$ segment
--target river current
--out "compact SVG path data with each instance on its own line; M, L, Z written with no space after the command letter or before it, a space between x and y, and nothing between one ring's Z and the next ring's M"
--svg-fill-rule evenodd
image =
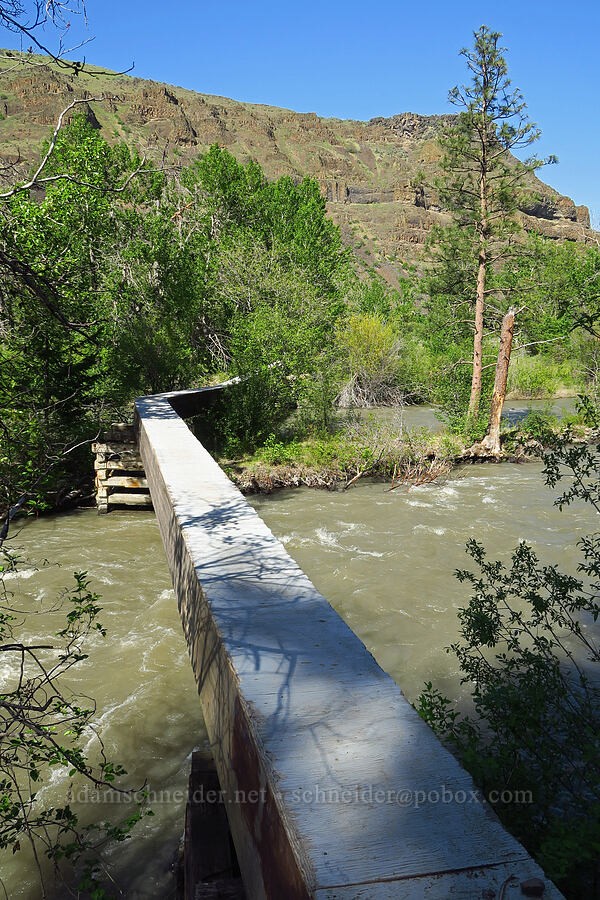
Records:
M544 486L539 463L470 466L454 473L444 484L389 490L385 483L359 483L344 493L298 489L250 498L251 503L313 581L412 701L430 678L453 698L461 692L454 658L442 651L457 635L457 609L468 601L468 591L451 575L456 568L470 566L463 547L469 538L481 540L493 555L506 560L519 540L527 537L544 561L559 562L564 569L574 573L578 562L577 538L597 527L593 512L580 504L560 512L553 506L553 493ZM104 608L100 617L109 635L92 639L90 658L71 671L69 686L97 699L99 725L109 755L124 764L135 787L147 780L156 814L139 824L131 840L112 851L110 860L118 890L129 898L174 897L174 881L169 869L182 832L190 753L208 743L159 534L152 512L116 513L100 517L90 510L28 522L12 540L22 554L20 571L6 582L19 604L41 614L28 617L25 638L47 637L61 626L60 612L42 612L72 579L73 569L86 570ZM40 896L32 863L24 849L13 856L2 854L2 876L9 898L35 898ZM64 799L67 781L57 773L43 791L46 800L57 803ZM83 818L102 819L121 810L87 802L80 807Z

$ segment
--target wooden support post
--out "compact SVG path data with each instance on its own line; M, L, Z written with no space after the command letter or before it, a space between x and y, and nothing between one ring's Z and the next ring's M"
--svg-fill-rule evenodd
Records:
M193 752L185 826L184 851L184 900L207 900L211 898L222 898L226 900L244 900L245 895L234 854L219 780L213 760L207 760L200 752Z

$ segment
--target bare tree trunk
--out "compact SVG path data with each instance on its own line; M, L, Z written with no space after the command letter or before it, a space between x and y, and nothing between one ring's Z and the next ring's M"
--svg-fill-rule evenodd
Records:
M486 434L482 441L471 448L468 455L501 456L500 437L500 424L503 405L505 400L515 321L515 311L512 307L504 317L502 322L499 348L490 416L489 422Z
M487 269L487 249L486 244L489 228L487 217L488 211L488 196L487 185L488 163L488 137L485 127L481 132L481 172L479 181L480 197L480 219L479 223L480 243L479 251L475 314L475 323L472 382L469 406L469 418L476 418L478 413L482 387L482 359L483 343L484 309ZM487 114L487 105L484 97L483 108L484 121Z
M486 249L484 245L480 248L479 259L475 315L475 322L472 383L469 405L469 416L475 419L478 413L482 387L482 366L484 301L486 280Z

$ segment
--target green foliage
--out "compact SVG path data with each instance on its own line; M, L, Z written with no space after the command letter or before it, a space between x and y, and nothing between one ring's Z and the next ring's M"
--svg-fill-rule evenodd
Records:
M519 424L518 428L520 439L527 439L536 441L543 447L551 446L555 442L555 438L558 427L558 421L557 417L548 411L536 410L529 410L526 416Z
M367 378L378 378L383 370L384 375L393 374L396 360L396 335L393 328L389 325L385 324L379 316L372 314L350 316L341 335L341 341L347 352L351 370L359 373Z
M284 443L277 440L274 434L270 434L258 454L258 458L270 465L292 465L298 458L302 451L301 445L295 441Z
M435 443L435 453L438 458L453 460L460 455L465 449L464 444L459 435L447 432L442 432L436 436Z
M586 390L594 390L600 368L596 338L574 332L576 310L585 306L592 309L588 297L594 281L583 284L584 278L589 278L590 259L596 253L570 244L558 248L554 242L535 235L522 240L519 251L506 258L502 267L488 273L488 288L496 299L493 306L488 304L484 325L493 332L510 297L517 296L522 305L518 316L513 347L532 344L525 352L512 354L507 390L525 398L553 397L560 389L581 390L586 383ZM427 291L426 304L428 315L425 325L414 323L421 341L432 355L430 397L443 405L449 405L454 415L457 404L466 407L469 393L466 384L466 373L470 371L472 352L472 328L470 308L472 304L475 267L463 229L432 230L430 237L430 252L435 258L423 282ZM497 343L488 338L484 345L484 366L484 396L491 386ZM569 302L571 313L565 311Z
M570 333L576 328L582 328L595 335L600 312L598 289L600 285L600 248L596 245L587 245L582 242L558 242L531 235L528 239L528 253L524 255L516 271L517 278L526 280L528 292L531 296L527 326L530 340L546 340Z
M396 374L396 382L406 402L419 403L436 400L434 377L438 362L427 344L409 331L408 333L400 334L398 338L398 354Z
M360 314L364 314L372 316L379 316L385 319L392 313L393 303L390 292L382 282L378 279L373 277L368 281L358 283L355 288L354 295L351 301L352 305L356 305L357 310Z
M573 373L573 363L569 361L557 362L551 357L542 355L530 356L522 355L512 358L509 374L508 391L513 392L524 398L551 398L558 392L559 388L572 387L576 384Z
M241 447L259 443L298 405L307 417L326 423L337 387L332 333L344 307L341 283L349 262L337 229L325 215L325 204L316 183L307 178L298 185L287 177L268 184L258 164L241 165L226 151L213 147L174 180L147 166L136 176L140 161L122 145L111 146L80 116L61 131L44 175L51 177L42 199L20 191L0 210L4 255L0 255L0 419L9 438L0 451L1 508L28 491L32 508L43 509L58 505L90 467L84 439L92 439L106 420L127 415L121 412L137 395L194 386L220 370L239 375L242 381L227 415L220 417L221 434Z
M410 302L397 305L391 312L387 321L381 313L350 314L338 331L337 339L348 373L348 380L340 394L339 402L343 406L358 406L397 405L405 401L417 402L432 398L432 373L437 363L428 344L418 336L419 321Z
M579 395L576 401L576 405L577 415L585 426L600 430L600 408L596 399L586 395Z
M86 463L81 452L73 452L65 462L64 452L95 432L96 409L102 400L98 386L104 367L108 368L114 322L109 322L108 310L115 309L115 298L107 288L107 260L113 260L121 243L119 223L108 187L125 178L137 161L123 148L111 148L79 117L60 134L47 173L51 178L42 201L23 190L3 206L0 220L3 254L0 263L0 291L2 315L0 414L7 439L3 446L3 506L28 488L32 471L40 475L32 501L43 505L54 504L66 486L62 478L68 467L72 476ZM124 192L122 200L132 202L132 192ZM53 486L55 495L46 493Z
M392 326L384 322L380 316L371 314L350 315L338 335L338 342L346 356L351 379L342 392L341 403L345 406L362 406L383 405L393 403L399 396L396 380L398 369L398 342L396 333Z
M433 401L447 408L453 429L480 437L482 423L461 421L458 407L466 405L468 366L472 336L469 316L475 267L466 230L458 227L434 234L439 263L423 283L413 271L394 291L372 273L363 281L352 271L337 228L325 214L325 202L315 181L284 178L269 184L257 163L240 164L226 150L214 147L170 178L144 164L144 172L134 175L141 161L123 145L110 145L80 116L62 131L45 173L54 178L41 198L23 190L0 209L3 255L0 259L0 421L8 438L0 449L0 505L3 509L27 492L25 509L42 510L58 506L85 490L90 468L87 444L109 419L126 418L132 399L138 395L206 383L218 374L240 376L240 383L211 421L219 444L233 454L259 446L293 413L297 430L326 432L332 427L334 404L345 384L352 403L395 403L404 398ZM576 286L581 294L594 267L592 255L550 250L537 243L525 260L510 265L496 286L508 290L562 273L561 289L552 290L544 314L527 317L525 339L566 340L574 318L573 303L566 312L568 288ZM541 364L537 361L517 365L514 378L531 392L542 390ZM594 347L579 340L585 371L595 379ZM554 350L551 362L556 376L566 380L568 364ZM492 371L486 370L484 391L489 393Z
M463 682L471 686L475 715L463 714L429 682L418 702L418 712L454 748L487 796L496 801L496 811L569 898L598 897L596 875L600 837L600 690L595 665L600 662L600 654L592 626L599 618L600 535L593 534L580 539L579 577L564 573L555 565L543 565L525 541L514 551L510 565L488 559L484 546L473 540L466 546L479 571L460 570L455 575L472 589L471 602L460 611L461 639L449 648L459 662ZM578 499L590 503L600 512L600 455L597 448L570 444L568 435L545 457L546 482L553 487L566 478L568 485L555 502L560 508ZM502 791L529 798L526 802L501 803Z
M342 482L348 487L363 477L391 479L396 483L424 483L438 480L446 475L450 467L450 462L463 448L458 440L450 436L434 435L427 429L412 431L404 430L400 412L393 421L380 422L372 414L366 419L354 416L338 421L336 430L325 435L314 433L302 441L271 435L253 457L243 461L243 483L247 480L255 485L262 482L267 490L272 489L274 479L285 484L288 477L293 485L301 483L328 488ZM281 466L294 471L282 474L264 469L265 465L269 467Z
M444 365L444 368L436 373L435 398L439 406L439 416L453 434L457 435L472 443L482 438L486 431L489 416L493 379L493 374L490 369L484 370L482 380L482 392L483 398L476 416L469 416L468 411L468 403L471 387L471 371L468 367L457 362L450 365ZM443 357L440 361L443 365L445 361Z

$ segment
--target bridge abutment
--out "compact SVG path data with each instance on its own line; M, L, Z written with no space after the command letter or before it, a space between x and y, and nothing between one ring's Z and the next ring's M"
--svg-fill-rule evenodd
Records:
M92 451L95 455L95 471L96 503L99 514L107 514L110 508L126 507L147 509L153 507L143 465L137 444L134 425L125 423L113 423L105 433L102 441L92 444Z

